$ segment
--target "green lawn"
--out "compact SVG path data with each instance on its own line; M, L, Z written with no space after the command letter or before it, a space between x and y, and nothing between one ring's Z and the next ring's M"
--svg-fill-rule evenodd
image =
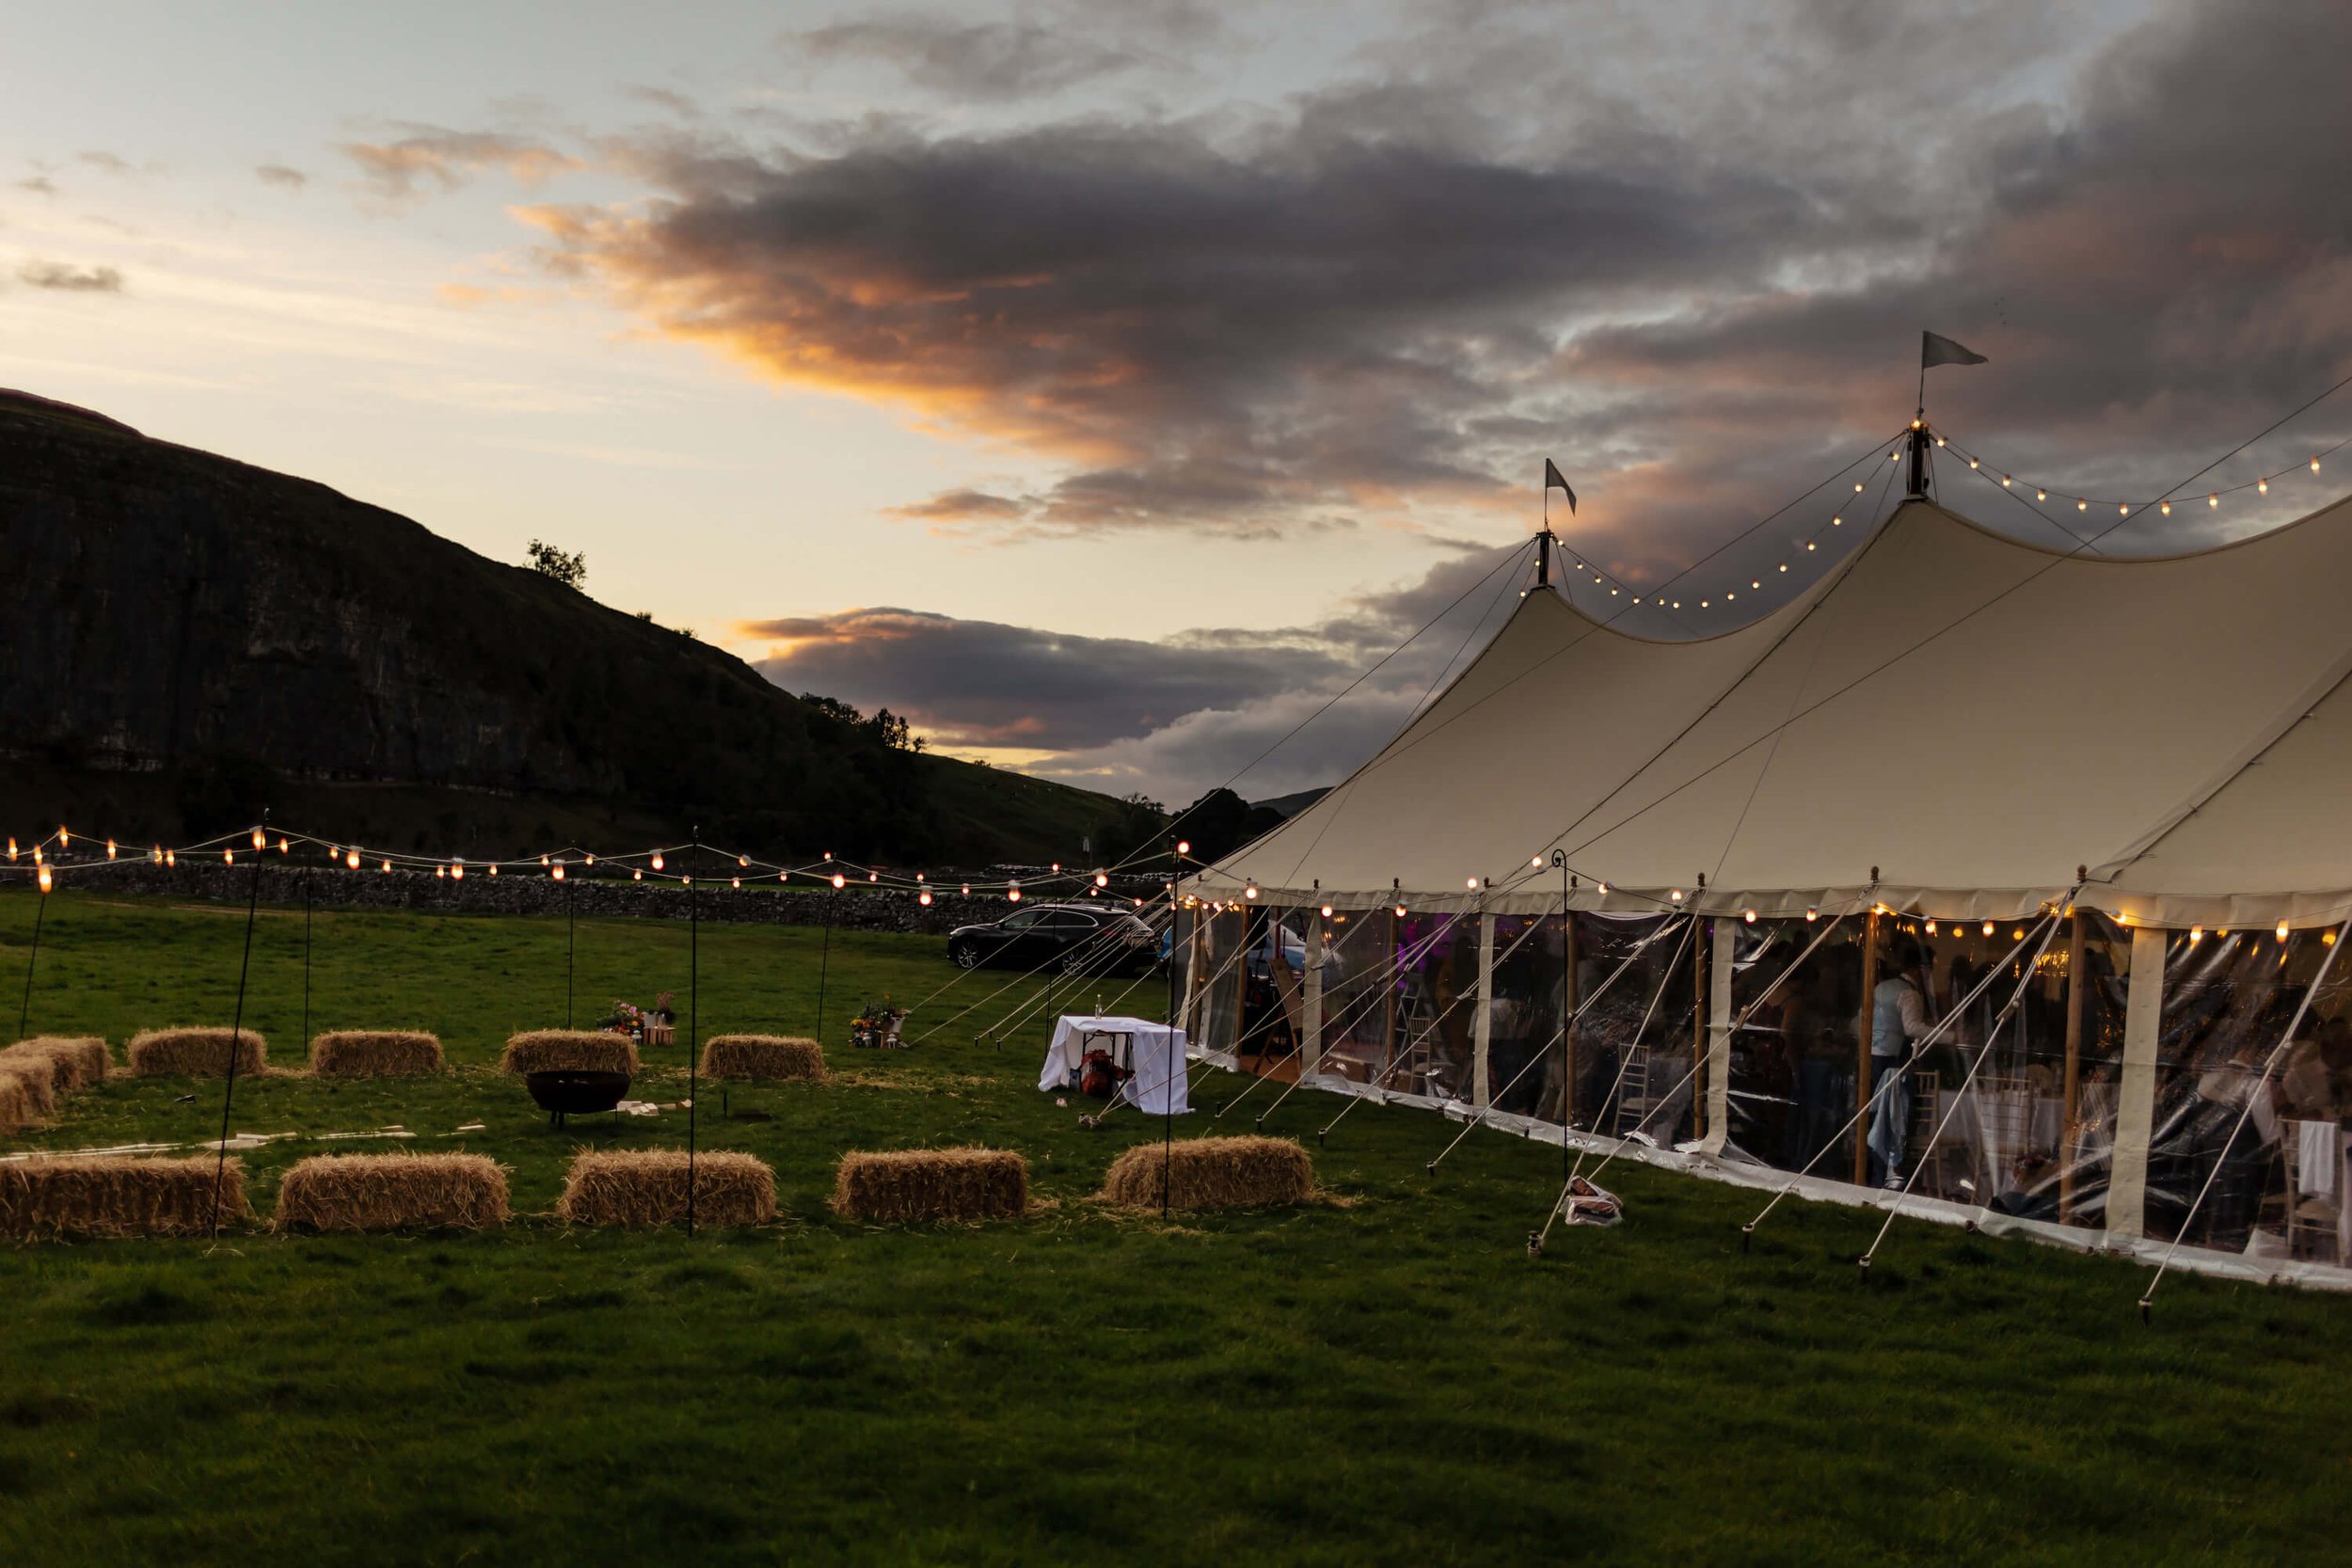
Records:
M600 1234L528 1217L497 1235L0 1246L0 1562L2145 1562L2334 1560L2352 1538L2352 1301L2169 1277L2151 1328L2136 1316L2142 1269L1901 1222L1864 1288L1851 1263L1879 1216L1788 1203L1741 1256L1753 1196L1685 1178L1612 1167L1631 1216L1618 1230L1572 1232L1534 1263L1522 1247L1556 1180L1558 1151L1483 1132L1426 1177L1453 1129L1413 1111L1359 1108L1316 1155L1333 1204L1162 1224L1089 1202L1107 1161L1153 1129L1123 1113L1097 1133L1033 1089L1042 1021L1000 1051L971 1044L971 1021L909 1053L833 1053L842 1082L733 1093L771 1121L704 1119L704 1146L747 1148L774 1164L787 1221L761 1232ZM411 1129L410 1145L277 1144L246 1159L264 1212L286 1163L323 1147L478 1149L510 1166L517 1213L544 1212L576 1148L683 1144L677 1116L553 1129L489 1063L510 1029L563 1022L564 925L556 920L320 913L312 1025L432 1027L456 1064L444 1079L360 1085L278 1076L240 1085L234 1124L246 1132ZM31 1002L35 1033L228 1022L245 912L66 894L52 902ZM823 1207L840 1151L977 1141L1023 1149L1050 1209L1018 1225L866 1230ZM817 931L729 926L701 934L702 1029L805 1029L814 1023ZM213 1135L219 1084L119 1080L68 1101L61 1125L14 1141L55 1148ZM582 1016L612 996L687 989L684 927L600 921L579 927ZM828 1035L866 995L920 996L950 977L938 939L834 934ZM247 1013L283 1066L301 1063L300 911L262 911ZM0 894L0 1004L17 1005L33 905ZM1311 1135L1341 1102L1297 1095L1267 1129ZM1219 1077L1199 1098L1214 1109L1238 1083Z

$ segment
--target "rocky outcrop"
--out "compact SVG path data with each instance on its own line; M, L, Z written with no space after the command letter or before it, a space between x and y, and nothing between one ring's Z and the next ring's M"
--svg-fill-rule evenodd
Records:
M669 821L726 825L729 839L776 850L824 847L902 861L1003 852L1022 841L1023 799L1001 791L1007 843L963 846L927 801L929 783L961 764L898 752L813 710L724 652L601 605L543 575L484 559L406 519L317 484L159 441L81 410L0 394L0 751L71 769L256 771L283 780L352 782L623 802ZM196 832L236 825L242 803L219 807L227 821L180 824Z

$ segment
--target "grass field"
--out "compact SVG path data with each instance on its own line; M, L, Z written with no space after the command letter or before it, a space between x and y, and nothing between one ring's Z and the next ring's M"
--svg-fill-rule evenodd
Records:
M1879 1216L1789 1203L1741 1257L1753 1196L1669 1174L1612 1169L1631 1217L1615 1231L1574 1231L1532 1263L1522 1246L1556 1180L1558 1151L1481 1133L1426 1177L1452 1129L1414 1111L1359 1108L1315 1157L1335 1203L1163 1224L1089 1202L1110 1158L1152 1130L1137 1119L1089 1132L1034 1088L1042 1022L999 1052L970 1043L970 1022L913 1053L832 1053L840 1081L731 1093L771 1121L722 1120L707 1091L702 1141L771 1161L788 1219L768 1230L705 1234L571 1232L541 1218L486 1236L0 1245L0 1562L2274 1562L2339 1560L2352 1536L2352 1301L2173 1276L2143 1328L2139 1268L1900 1222L1864 1289L1851 1263ZM438 1080L358 1085L272 1076L239 1086L237 1129L316 1132L405 1125L417 1148L484 1151L510 1167L517 1213L546 1212L577 1148L681 1146L681 1118L595 1118L558 1132L488 1066L510 1029L563 1022L564 926L559 921L321 912L316 918L311 1026L429 1027L449 1044L454 1069ZM148 1024L229 1022L245 912L71 894L52 903L31 1000L32 1031L125 1035ZM841 1150L965 1143L1022 1148L1051 1208L1021 1224L866 1230L823 1207ZM702 1031L812 1026L818 932L737 926L701 933ZM219 1084L121 1079L64 1102L59 1125L9 1141L48 1148L215 1134ZM580 1007L687 986L683 926L581 923ZM939 940L834 933L828 1035L868 995L913 1000L950 978ZM247 1012L282 1067L301 1064L301 913L262 911ZM0 1006L19 1003L31 897L0 894ZM264 1212L285 1164L322 1145L287 1142L246 1156ZM1266 1129L1308 1135L1340 1102L1297 1095ZM684 1093L675 1059L640 1085L664 1101ZM1213 1111L1239 1084L1217 1077L1197 1098Z

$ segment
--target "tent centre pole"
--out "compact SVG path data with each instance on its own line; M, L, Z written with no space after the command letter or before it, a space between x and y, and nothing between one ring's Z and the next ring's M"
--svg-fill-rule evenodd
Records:
M2083 987L2085 958L2084 917L2078 910L2069 917L2065 993L2062 1140L2059 1151L2059 1223L2071 1223L2073 1214L2074 1178L2074 1152L2077 1144L2079 1115L2079 1076L2084 1006Z
M1868 1105L1871 1089L1871 1037L1874 1012L1873 994L1879 974L1880 919L1875 905L1863 918L1864 936L1859 1008L1857 1016L1856 1115L1853 1132L1852 1180L1858 1185L1867 1185ZM1879 879L1878 869L1873 867L1871 879L1874 887Z

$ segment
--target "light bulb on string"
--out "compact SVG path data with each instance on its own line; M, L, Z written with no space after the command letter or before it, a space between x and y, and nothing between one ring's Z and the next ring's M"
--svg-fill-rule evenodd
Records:
M224 863L233 864L233 851L224 847L223 854Z
M831 885L838 891L846 886L846 877L837 871L831 877Z
M280 854L290 854L291 850L290 840L282 834L278 844Z
M2310 460L2309 467L2311 471L2315 474L2321 471L2321 462L2319 457L2315 456Z
M550 875L553 880L559 881L565 880L565 868L561 863L551 866Z
M2037 500L2046 500L2047 497L2047 490L2037 487L2036 494Z
M1406 905L1399 904L1394 906L1393 912L1396 917L1402 918L1407 914Z
M1254 882L1246 885L1244 897L1248 900L1255 900L1259 895L1259 891Z
M464 874L464 863L461 858L453 858L450 870L452 879L462 880Z
M2218 499L2217 492L2209 494L2208 500L2209 507L2217 509Z
M2268 490L2267 478L2258 479L2257 485L2258 494L2266 495Z
M1334 912L1333 906L1327 904L1321 907L1321 914L1324 919L1330 919Z
M1756 911L1750 909L1744 911L1743 918L1746 924L1754 924L1756 919Z
M164 852L164 863L167 868L176 868L176 849L167 848Z
M158 864L163 863L164 858L163 850L159 845L151 849L151 863Z
M51 868L45 864L40 867L38 878L40 891L45 895L53 889L53 874Z
M1018 902L1022 896L1022 893L1017 883L1009 886L1007 895L1009 902Z
M929 907L933 903L932 894L926 888L918 894L918 904L923 907Z
M2203 934L2201 926L2191 926L2187 935L2187 940L2191 944L2201 941Z
M2078 512L2085 512L2088 508L2088 500L2084 499L2078 499L2077 505Z
M878 882L878 873L869 871L868 878L869 883Z
M252 847L258 850L264 848L266 844L266 838L262 830L258 826L253 829L250 836Z
M971 893L971 889L969 884L961 884L960 889L961 895L969 896Z
M658 851L653 854L650 863L651 868L658 872L664 868L664 857Z
M2276 939L2280 942L2285 942L2289 936L2289 928L2287 924L2281 920L2275 928Z
M70 847L71 840L70 831L61 824L58 835L60 847Z
M739 855L738 860L739 867L744 868L748 868L750 863L747 856Z
M2001 483L2004 487L2010 487L2013 483L2011 476L2004 474L2002 478Z
M389 874L392 869L391 863L387 859L381 863L380 869L380 873L385 874Z
M583 863L589 866L593 866L596 862L596 858L593 853L583 855Z
M1050 869L1053 874L1058 875L1062 869L1060 862L1052 862L1050 867Z
M644 874L643 869L632 869L632 881L642 882Z
M500 868L497 863L492 863L488 867L488 875L494 878L500 875Z
M2168 500L2160 502L2160 511L2162 515L2169 516L2171 511L2171 503Z
M739 891L742 885L741 879L739 876L731 879L733 889Z
M1190 854L1192 847L1189 841L1180 840L1176 846L1176 853L1181 856Z
M116 841L110 838L106 844L106 852L108 860L116 860L118 851Z
M1818 908L1810 907L1806 910L1804 917L1808 924L1818 922Z

